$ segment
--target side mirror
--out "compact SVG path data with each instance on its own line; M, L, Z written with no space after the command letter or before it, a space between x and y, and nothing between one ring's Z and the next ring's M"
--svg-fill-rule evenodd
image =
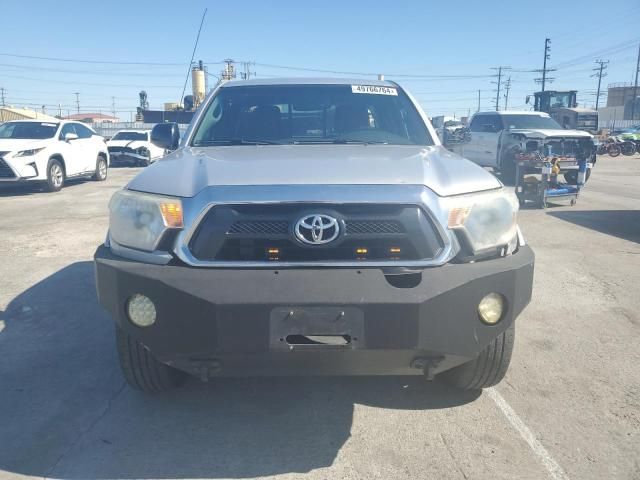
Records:
M64 135L64 141L70 142L69 141L78 139L79 137L77 134L69 132Z
M180 138L180 131L177 123L169 122L171 123L161 123L154 126L151 133L151 142L158 147L171 151L178 149Z

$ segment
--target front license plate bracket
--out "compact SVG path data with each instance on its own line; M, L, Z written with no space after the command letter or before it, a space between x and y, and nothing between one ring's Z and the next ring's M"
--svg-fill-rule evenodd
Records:
M356 307L323 307L308 306L302 307L289 306L273 308L270 314L270 348L278 350L313 349L356 349L364 345L364 312Z

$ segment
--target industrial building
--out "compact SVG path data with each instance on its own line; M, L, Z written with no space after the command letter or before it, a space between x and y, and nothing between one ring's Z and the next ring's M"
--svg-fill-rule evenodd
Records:
M608 85L608 91L606 107L601 107L599 110L600 123L606 122L635 121L640 120L640 87L636 88L633 83L617 83ZM635 97L635 108L634 105L634 95Z
M4 106L0 106L0 123L8 121L19 120L28 120L35 119L50 122L58 122L57 118L34 110Z

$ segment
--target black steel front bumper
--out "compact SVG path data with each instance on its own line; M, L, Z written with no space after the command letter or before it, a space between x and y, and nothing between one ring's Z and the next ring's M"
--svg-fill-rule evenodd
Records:
M119 326L150 349L159 360L194 374L219 375L332 374L416 374L416 359L433 359L438 366L432 373L438 373L473 358L509 326L531 300L534 254L527 245L512 256L469 264L451 264L422 270L420 284L405 288L393 286L381 269L227 269L145 264L117 257L102 245L95 253L98 300L112 315ZM157 320L151 327L141 328L130 323L126 313L127 299L137 292L147 296L156 304ZM491 292L498 292L507 299L507 312L496 326L487 326L478 319L477 306L482 297ZM316 335L345 334L351 340L347 345L289 345L285 339L288 334Z

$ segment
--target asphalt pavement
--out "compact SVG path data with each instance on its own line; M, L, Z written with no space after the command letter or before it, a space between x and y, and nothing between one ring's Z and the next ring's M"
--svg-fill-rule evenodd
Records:
M640 157L601 158L576 206L553 206L545 210L526 208L520 212L521 229L537 255L533 301L517 321L516 346L510 370L502 384L481 393L459 393L438 382L428 383L419 377L364 377L223 379L204 384L192 378L184 388L154 397L127 388L117 365L112 321L96 302L91 256L106 234L109 196L140 171L136 168L113 168L106 182L74 182L55 195L25 188L0 189L0 478L39 477L67 479L271 478L342 479L640 479L640 198Z

